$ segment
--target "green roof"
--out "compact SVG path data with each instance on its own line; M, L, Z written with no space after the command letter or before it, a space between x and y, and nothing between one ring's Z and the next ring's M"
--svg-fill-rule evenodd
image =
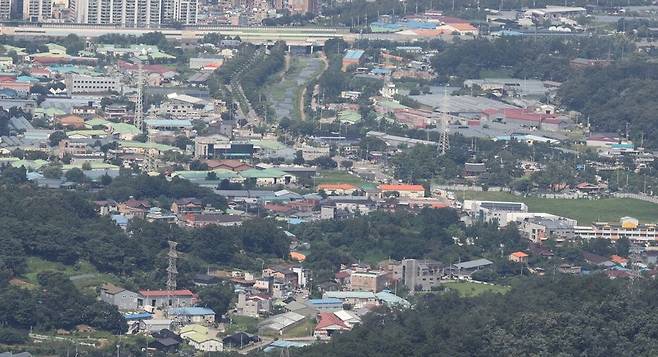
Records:
M121 123L107 122L106 125L112 128L114 132L116 132L122 135L127 134L137 135L140 134L140 130L135 126L130 124L125 123Z
M172 174L172 176L178 176L182 178L190 180L197 179L205 179L209 172L214 172L219 180L230 179L241 177L236 173L226 169L217 169L210 171L177 171Z
M401 109L408 108L396 101L390 100L381 100L383 101L379 101L378 104L386 108L391 109Z
M160 151L180 150L176 147L162 144L154 143L145 143L134 141L119 141L119 145L123 147L131 148L152 149L156 149Z
M74 136L83 136L87 137L102 136L106 136L109 134L103 130L73 130L75 131L71 131L67 132L67 136L71 137Z
M104 125L108 124L110 122L106 120L99 117L97 117L95 118L85 122L85 125L89 127Z
M190 332L194 333L198 333L206 335L208 332L208 328L204 326L196 324L190 324L192 325L187 325L181 328L179 332L179 334L190 333Z
M45 160L15 160L17 161L12 161L11 164L14 167L19 167L23 166L26 168L34 170L37 170L49 163Z
M240 172L240 176L247 178L278 178L288 175L284 171L274 168L268 168L266 169L250 169Z
M118 169L119 167L120 166L113 165L111 164L98 161L88 161L91 167L91 169L99 170L114 169ZM63 165L62 170L67 171L73 168L78 168L82 169L83 163L79 163L75 164L71 164Z
M2 47L8 52L13 50L14 51L18 54L16 55L27 55L26 49L9 45L3 44Z
M262 149L269 150L280 150L285 148L286 146L283 144L275 140L253 140L251 141L250 141L253 145L261 147Z
M43 108L39 107L39 108L34 109L34 113L37 114L42 114L48 116L64 115L67 113L66 112L58 108L52 107L47 108Z

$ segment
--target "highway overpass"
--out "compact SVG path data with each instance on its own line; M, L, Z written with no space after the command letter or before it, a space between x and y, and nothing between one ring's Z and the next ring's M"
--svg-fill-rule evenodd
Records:
M192 42L202 38L209 33L218 33L222 35L234 37L239 36L241 40L257 44L269 44L281 40L292 46L322 46L327 39L341 38L347 41L354 41L356 34L350 34L349 29L345 28L281 27L243 27L221 26L203 26L187 27L182 29L160 28L132 28L98 25L64 24L1 24L0 29L0 35L31 38L46 37L62 37L72 34L87 38L94 38L106 34L132 35L137 36L156 31L163 33L167 38L187 42Z

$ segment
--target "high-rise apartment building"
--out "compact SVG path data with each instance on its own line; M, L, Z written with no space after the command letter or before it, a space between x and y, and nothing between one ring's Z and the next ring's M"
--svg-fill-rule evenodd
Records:
M168 24L177 22L184 24L196 24L198 11L198 0L71 0L76 2L77 22L81 23L117 25L127 27L155 27L162 24Z
M30 22L41 22L46 21L52 18L52 0L24 0L23 5L23 19Z
M11 18L12 4L12 0L0 0L0 20L8 20Z

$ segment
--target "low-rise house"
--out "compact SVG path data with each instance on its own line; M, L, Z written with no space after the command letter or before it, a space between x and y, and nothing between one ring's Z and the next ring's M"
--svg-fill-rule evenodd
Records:
M117 212L118 208L117 206L118 206L117 202L113 200L100 200L94 202L97 212L101 215L108 215L114 212Z
M253 343L260 342L261 339L257 336L248 334L244 332L237 332L237 333L225 337L222 341L225 347L230 348L234 348L241 349L248 346Z
M397 195L397 197L414 198L419 198L425 196L425 188L421 185L397 184L384 184L378 186L382 198L392 194Z
M272 308L271 297L262 295L249 295L246 293L242 292L238 294L238 301L236 305L236 314L242 316L246 316L253 317L257 318L263 315L270 313Z
M147 309L148 308L155 309L153 308L170 307L193 306L196 301L196 296L189 290L140 290L139 292L140 296L137 301L139 307Z
M355 308L359 308L364 307L368 305L378 305L379 303L375 293L371 292L359 291L327 291L323 293L323 299L327 299L330 298L342 300L344 304L348 304Z
M231 226L238 226L242 224L243 217L232 215L228 215L218 212L213 212L211 213L188 213L182 218L181 223L188 227L196 228L201 227L208 225Z
M333 336L338 333L351 330L351 327L349 326L342 320L332 312L320 312L317 317L318 322L314 330L313 336L319 339L324 340L330 339Z
M223 344L221 340L216 337L210 336L208 328L194 324L185 326L179 331L180 336L187 341L189 345L200 351L209 352L214 352L223 351Z
M493 265L493 262L483 258L477 259L465 262L454 264L452 267L458 276L469 276L473 273L482 269Z
M381 271L370 271L366 272L352 272L350 278L350 290L355 291L369 291L375 293L380 291L387 287L388 279L388 273Z
M527 264L529 255L526 253L521 251L517 251L510 254L508 258L510 262L511 261L517 263Z
M123 288L108 283L102 286L100 290L100 299L105 302L115 306L120 310L136 310L138 307L138 302L139 294Z
M172 323L173 321L170 319L146 319L139 321L139 330L149 332L158 332L164 329L171 329Z
M258 324L258 328L259 334L274 334L281 335L287 331L303 323L306 317L300 314L293 312L288 312L281 314L272 316Z
M312 309L316 311L337 311L343 309L343 300L335 298L324 298L320 299L311 299L307 300L304 304Z
M358 189L355 185L343 183L337 184L321 184L317 186L318 192L323 191L328 195L351 195Z
M138 218L143 219L146 215L151 207L150 203L145 200L135 200L134 198L130 198L130 199L124 202L118 204L117 208L119 213L129 218L130 219L134 218Z
M203 205L201 200L196 198L180 198L182 199L177 199L172 203L171 208L172 213L179 216L185 215L191 213L201 213L203 209Z
M168 316L175 319L180 322L187 323L200 323L211 324L215 322L215 313L212 309L204 307L181 307L179 308L172 308L168 310Z

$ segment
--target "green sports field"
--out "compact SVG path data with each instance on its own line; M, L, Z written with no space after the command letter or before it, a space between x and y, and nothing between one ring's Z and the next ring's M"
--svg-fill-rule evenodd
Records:
M460 199L495 200L502 201L525 202L531 212L545 212L576 219L581 224L586 224L597 221L617 222L621 217L630 216L638 219L644 223L658 223L658 205L648 202L632 199L613 198L594 200L579 199L575 200L565 199L554 199L516 196L509 193L501 192L486 192L466 191L465 194L461 192L455 194Z

